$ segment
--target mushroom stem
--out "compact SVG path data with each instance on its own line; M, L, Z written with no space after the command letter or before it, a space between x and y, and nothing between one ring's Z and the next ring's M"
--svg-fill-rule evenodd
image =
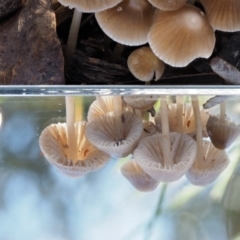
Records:
M75 120L75 106L74 97L72 96L66 96L65 98L66 110L66 114L67 132L67 139L69 150L69 157L74 163L77 159L77 142L76 138L74 122Z
M193 110L194 112L195 125L197 129L196 130L197 148L197 153L196 160L194 163L196 168L199 169L203 165L204 159L203 150L203 146L202 137L203 139L202 132L201 118L200 115L199 106L198 97L193 95L191 97Z
M220 105L220 117L219 122L223 124L225 123L225 119L226 107L226 103L224 102L223 101Z
M170 166L174 165L173 159L171 158L170 143L169 127L168 118L168 108L166 98L166 96L162 96L160 97L161 101L161 113L162 131L162 143L163 156L164 162L166 166Z
M183 96L178 96L176 97L177 103L177 127L179 132L183 133L183 116L182 118L183 114Z
M70 28L68 39L66 47L65 52L66 65L68 65L70 62L72 58L74 52L76 48L78 35L80 25L82 16L82 12L79 12L75 7L74 12L71 25Z
M117 145L119 145L123 139L123 125L124 119L122 117L122 100L120 95L116 96L115 95L113 101L114 105L114 117L116 133L116 141Z

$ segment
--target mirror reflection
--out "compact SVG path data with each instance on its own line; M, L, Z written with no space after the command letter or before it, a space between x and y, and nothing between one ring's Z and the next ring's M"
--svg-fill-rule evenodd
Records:
M0 230L0 239L19 239L19 235L25 239L111 239L115 240L136 239L150 240L165 239L210 239L228 240L240 238L239 218L240 214L239 188L240 180L239 149L240 137L239 101L238 97L204 96L127 95L121 96L108 96L16 97L0 97L0 139L1 143L0 160L0 221L2 226ZM16 231L10 231L14 227Z

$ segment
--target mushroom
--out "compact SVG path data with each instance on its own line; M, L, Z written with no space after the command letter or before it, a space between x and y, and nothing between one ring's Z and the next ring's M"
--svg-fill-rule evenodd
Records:
M52 164L56 168L62 173L70 177L80 177L89 172L95 171L101 168L107 163L110 158L108 154L104 153L97 149L86 139L85 134L85 130L88 122L83 122L74 123L74 130L76 137L76 151L72 152L71 146L67 132L67 124L63 123L53 124L44 129L41 134L39 140L40 148L44 156L50 164ZM72 157L74 154L74 158Z
M127 61L127 64L130 71L134 76L136 78L147 83L154 79L156 81L160 79L163 74L165 68L165 64L161 60L157 58L149 47L142 47L138 49L137 49L130 54Z
M224 102L220 104L220 116L210 116L210 117L207 123L207 131L213 145L217 148L223 150L229 147L236 139L240 134L240 125L238 125L233 122L225 116L225 102Z
M78 177L83 175L88 172L96 170L100 168L106 164L110 157L105 153L103 153L91 145L85 136L85 130L88 122L82 122L74 123L75 115L75 108L74 97L70 96L66 96L66 119L67 123L52 124L44 129L41 134L39 138L39 142L40 148L45 158L61 172L69 176L74 177Z
M99 25L104 32L108 36L115 41L124 45L134 46L141 45L147 43L147 35L151 25L154 12L154 10L150 4L145 0L124 0L114 7L101 12L97 12L95 15L97 21Z
M204 186L214 181L225 169L229 165L229 161L225 151L219 150L214 147L210 142L202 140L202 133L200 116L199 109L198 96L192 96L192 102L196 124L197 150L197 155L193 165L186 174L186 176L191 183L195 185L200 185Z
M83 11L84 12L91 12L102 11L108 8L111 8L123 0L80 0L82 1L76 0L58 0L61 4L70 8L75 8L70 29L69 35L65 52L65 55L67 64L70 64L69 63L76 48L78 34L81 20Z
M222 1L216 0L200 0L205 10L210 23L214 29L222 31L231 32L239 31L240 29L240 4L239 0L220 0Z
M142 169L137 163L134 159L132 159L124 164L121 168L121 172L124 177L138 190L143 192L147 192L155 190L158 187L159 183L159 182L150 177L147 173L145 173Z
M168 120L167 105L165 96L161 96L161 104L162 130L162 134L156 134L152 136L148 137L142 139L134 152L134 157L137 162L144 171L153 178L157 181L170 182L175 181L181 178L191 166L195 158L196 154L196 143L192 138L187 135L178 133L169 133Z
M201 10L189 4L186 4L182 7L173 11L156 11L153 24L152 25L149 32L148 37L149 44L155 55L168 64L175 67L183 67L187 65L195 59L200 57L207 58L212 54L215 43L215 37L214 32L205 15Z
M125 157L133 152L139 141L142 135L143 129L142 120L132 113L128 112L120 113L115 115L113 113L109 113L101 116L90 122L86 130L86 135L88 139L95 147L108 154L115 158Z
M153 6L161 10L166 11L170 11L175 10L183 6L187 1L188 0L170 0L172 1L166 0L148 0Z

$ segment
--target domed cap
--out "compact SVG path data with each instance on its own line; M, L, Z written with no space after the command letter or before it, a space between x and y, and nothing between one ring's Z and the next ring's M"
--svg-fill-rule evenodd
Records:
M171 148L170 156L166 159L164 159L163 154L163 140L161 140L165 137L161 134L156 134L152 136L142 139L139 144L137 148L134 152L134 157L142 169L149 175L153 178L158 181L166 182L170 182L175 181L181 178L191 166L195 158L196 154L196 144L194 140L190 137L186 135L178 133L169 133L170 138ZM171 165L168 164L169 160L170 159L175 164Z
M212 54L215 43L215 37L213 29L209 23L207 18L203 12L197 8L188 4L187 4L177 10L164 12L165 11L157 11L156 15L154 18L154 22L149 32L148 37L149 44L155 55L168 64L175 67L183 67L187 65L195 59L200 57L207 58Z
M122 127L120 130L122 135L121 139L117 142L117 133L115 117L113 114L106 114L102 116L95 119L94 121L90 122L86 130L86 135L88 139L94 146L102 151L107 153L112 156L117 158L124 157L128 155L133 152L139 141L141 137L143 130L142 120L130 112L126 112L121 115Z
M238 0L200 0L203 5L210 23L214 29L229 32L239 31L240 29L240 1Z
M44 129L41 134L39 138L39 142L40 148L45 158L55 167L62 173L68 176L73 177L79 177L89 172L97 170L104 166L110 158L109 154L104 153L97 149L86 139L85 134L85 130L88 122L79 122L75 124L75 132L77 140L77 147L78 151L77 156L77 160L69 159L70 152L68 140L67 135L67 127L66 123L53 124Z
M187 1L188 0L170 0L172 1L166 0L148 0L153 6L161 10L168 11L170 11L175 10L183 6Z
M159 182L150 177L147 173L145 173L142 169L133 158L131 161L125 163L121 168L121 172L124 177L138 190L143 192L147 192L155 190L159 184Z
M127 61L128 67L130 71L134 76L136 78L140 80L141 81L150 82L148 81L154 80L156 81L160 79L164 72L165 66L164 62L163 62L152 52L151 48L147 47L141 47L130 54Z
M229 164L229 160L225 152L214 147L211 142L205 141L203 141L203 158L201 163L200 164L195 162L186 174L187 179L193 184L203 186L211 183L226 169Z
M150 4L145 0L124 0L116 6L112 8L95 14L97 21L101 28L104 32L106 34L115 41L122 44L126 45L133 46L141 45L147 43L147 36L152 23L153 13L154 15L154 10Z
M221 123L219 120L219 116L210 116L210 117L207 123L207 131L210 138L214 146L219 149L223 150L229 147L236 139L240 134L240 125L237 125L233 122L226 118L225 123Z
M61 4L70 8L75 8L80 12L95 12L102 11L106 9L114 7L116 5L122 1L123 0L58 0Z

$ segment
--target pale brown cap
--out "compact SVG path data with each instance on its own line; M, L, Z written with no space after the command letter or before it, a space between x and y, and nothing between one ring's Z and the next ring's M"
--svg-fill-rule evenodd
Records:
M159 184L159 182L152 178L146 173L141 168L134 159L132 159L124 164L121 168L121 172L124 177L138 190L140 191L147 192L155 190Z
M184 134L176 133L170 133L169 136L170 136L171 150L169 158L171 158L174 164L169 166L167 165L168 159L163 159L163 143L162 138L165 137L161 134L156 134L152 136L144 138L141 140L137 148L134 152L134 157L142 169L149 175L153 178L158 181L165 182L170 182L175 181L181 178L188 170L192 165L195 158L196 154L197 147L195 141L190 137Z
M203 141L203 161L200 166L202 167L197 167L195 162L186 174L187 179L193 184L196 185L203 186L211 183L226 169L229 164L229 160L225 152L214 147L211 142L205 141Z
M128 67L130 71L134 76L136 78L140 80L141 81L150 82L148 81L154 80L156 81L160 79L164 72L165 67L165 63L158 58L152 51L150 47L141 47L130 54L127 61Z
M219 120L219 116L210 116L210 117L207 123L207 131L210 138L214 146L219 149L223 150L229 147L236 139L236 138L240 136L240 125L237 125L233 122L226 118L225 123L221 123Z
M109 155L97 149L86 139L85 134L85 130L88 122L79 122L75 124L75 130L77 141L77 147L78 151L77 156L77 161L73 161L73 160L69 158L69 151L67 133L67 127L66 123L52 124L43 130L39 138L39 142L40 148L44 156L48 161L51 164L56 168L62 173L68 176L73 177L79 177L85 174L99 169L105 165L111 157Z
M149 32L148 37L149 44L155 55L168 64L175 67L183 67L189 64L190 62L199 57L206 58L210 57L213 51L215 43L215 37L213 29L209 23L207 18L201 10L189 4L185 4L182 8L174 11L157 11L154 20L154 22Z
M150 4L145 0L124 0L116 6L112 8L95 14L97 21L104 33L117 42L125 45L134 46L141 45L147 43L147 36L152 23L153 13L154 15L154 10Z
M170 11L175 10L183 6L187 1L188 0L170 0L172 1L166 0L148 0L153 6L161 10L168 11Z
M115 6L123 0L57 0L64 6L66 6L70 8L75 8L80 12L95 12L102 11L106 9L111 8Z
M203 5L210 23L213 27L214 29L228 32L232 32L239 31L240 29L240 1L238 0L220 0L222 1L216 0L200 0Z
M86 135L88 139L95 147L108 154L116 158L125 157L133 152L139 141L141 137L143 130L142 120L132 113L130 112L124 112L121 117L122 121L122 127L121 131L123 135L123 140L122 138L120 142L116 141L117 137L117 133L115 123L115 118L114 114L106 114L95 119L94 121L90 122L86 130Z

